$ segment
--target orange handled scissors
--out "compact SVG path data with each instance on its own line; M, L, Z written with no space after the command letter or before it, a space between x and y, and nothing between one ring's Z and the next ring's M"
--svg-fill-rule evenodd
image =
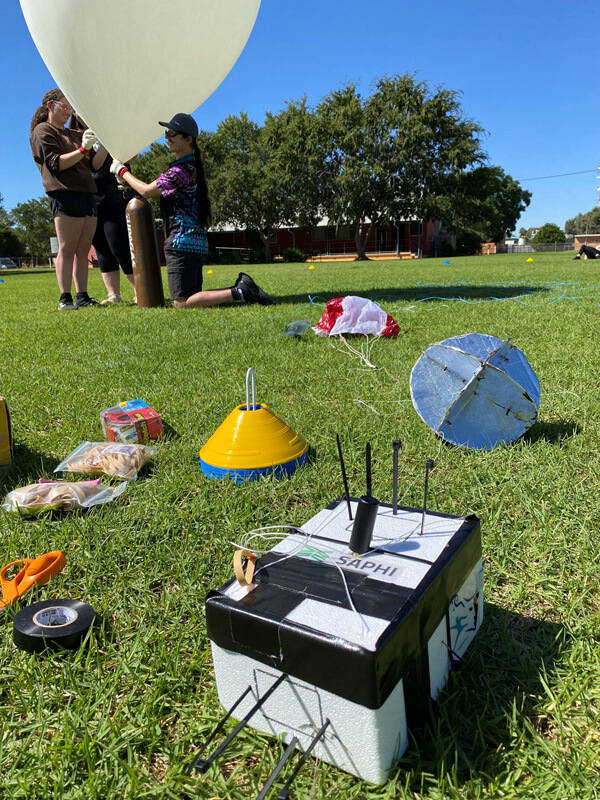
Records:
M34 559L20 559L4 566L0 572L0 586L2 590L2 598L0 602L0 616L6 607L16 601L29 589L34 585L41 586L57 575L66 565L66 559L62 552L54 551L42 555ZM9 568L23 563L23 567L14 578L10 580L4 577Z

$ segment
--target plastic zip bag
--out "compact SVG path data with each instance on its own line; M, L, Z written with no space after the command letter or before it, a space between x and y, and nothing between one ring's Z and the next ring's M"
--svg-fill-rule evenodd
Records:
M156 448L138 444L112 443L94 443L86 441L82 443L56 467L55 472L63 471L90 474L102 474L127 480L136 480L139 471L150 459L156 455Z
M25 486L14 490L8 493L2 506L4 510L11 512L19 512L24 516L28 516L59 509L67 511L89 508L93 506L110 502L123 493L127 487L127 482L114 487L102 484L99 479L75 482L40 479L38 483Z

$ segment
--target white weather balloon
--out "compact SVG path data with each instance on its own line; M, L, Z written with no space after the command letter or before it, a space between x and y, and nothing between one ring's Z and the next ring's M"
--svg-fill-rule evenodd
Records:
M177 112L191 113L219 86L238 58L252 30L261 0L180 0L175 4L161 0L19 0L29 29L41 56L57 84L78 113L117 159L124 161L141 151L165 132L157 124L158 120L168 121Z

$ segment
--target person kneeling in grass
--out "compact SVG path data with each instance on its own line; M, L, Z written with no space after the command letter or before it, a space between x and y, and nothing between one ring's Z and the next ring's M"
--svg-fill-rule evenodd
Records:
M169 149L177 157L171 166L152 183L148 184L136 178L125 165L114 159L110 171L144 198L160 197L160 204L166 238L164 247L170 296L174 306L178 308L208 307L234 301L267 305L273 301L247 273L240 273L233 287L202 291L202 270L208 251L207 228L210 223L210 200L201 157L197 144L198 128L196 121L188 114L178 113L168 122L157 123L167 129L165 135Z

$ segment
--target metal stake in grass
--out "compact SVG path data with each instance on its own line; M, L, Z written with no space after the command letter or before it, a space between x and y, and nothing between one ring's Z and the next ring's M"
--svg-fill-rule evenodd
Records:
M423 508L421 526L419 535L423 535L424 530L424 526L427 504L428 484L428 480L429 472L434 466L434 459L427 459L426 464L425 482L424 493Z

